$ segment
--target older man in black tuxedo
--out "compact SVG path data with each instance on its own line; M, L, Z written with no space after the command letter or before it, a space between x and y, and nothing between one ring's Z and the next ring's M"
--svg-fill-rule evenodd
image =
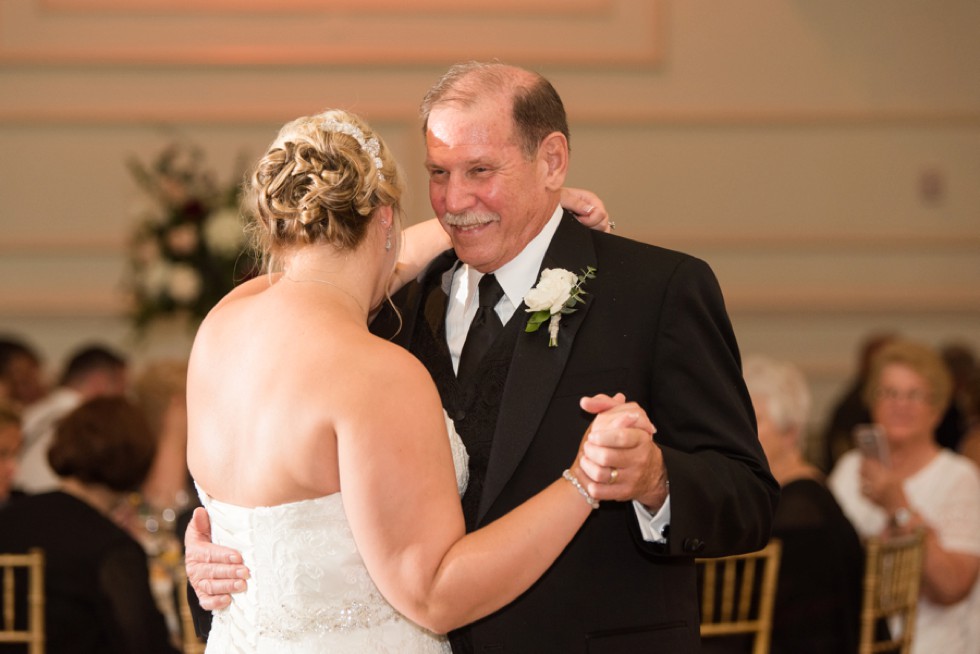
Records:
M697 652L698 614L693 557L731 554L761 548L767 540L777 490L756 437L753 409L741 378L738 350L717 283L707 265L692 257L591 230L561 212L557 199L569 163L568 130L560 98L547 80L531 72L499 64L467 64L454 67L428 94L423 105L431 200L455 247L398 297L404 323L395 338L425 362L471 455L471 483L463 502L469 529L484 525L526 500L559 475L592 416L578 409L579 398L587 394L622 392L645 407L658 432L645 442L594 444L582 468L593 478L588 491L603 502L562 556L535 586L511 605L453 635L454 652ZM595 267L595 278L585 280L586 302L560 319L554 348L545 330L525 332L528 314L522 300L544 269L562 269L577 273ZM493 274L503 293L493 306L503 326L476 367L466 361L467 327L478 310L475 296L484 276ZM376 321L375 332L384 334L383 321Z

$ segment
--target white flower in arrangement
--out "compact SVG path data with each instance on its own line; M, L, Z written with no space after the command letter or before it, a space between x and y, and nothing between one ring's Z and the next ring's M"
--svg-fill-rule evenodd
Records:
M173 253L180 256L187 255L194 251L197 247L199 239L197 226L191 224L182 224L169 229L166 235L167 244Z
M577 304L586 302L581 297L586 294L582 287L587 279L595 278L595 268L589 266L580 276L564 269L544 269L537 285L530 290L524 297L527 312L532 314L525 327L525 332L536 332L545 321L549 321L549 347L556 347L560 320L562 315L573 313Z
M227 207L212 213L205 224L203 229L205 241L211 250L225 256L232 256L241 252L244 244L244 236L243 225L238 211L233 208Z
M140 278L141 287L148 297L158 297L164 294L168 291L173 266L164 260L158 258L146 266L144 273Z
M174 301L180 304L189 304L196 300L201 291L202 283L201 277L198 273L192 266L185 264L176 264L172 266L171 273L167 290L169 294Z

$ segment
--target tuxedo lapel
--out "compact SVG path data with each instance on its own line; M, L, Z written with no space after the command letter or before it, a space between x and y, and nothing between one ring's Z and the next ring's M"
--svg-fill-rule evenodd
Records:
M433 260L420 278L421 293L420 302L422 303L421 312L433 335L439 342L444 343L445 319L454 266L458 260L453 250L448 250Z
M548 347L547 324L532 334L523 331L528 315L522 302L511 319L521 321L520 329L500 407L478 517L481 521L516 469L537 431L564 370L578 331L591 305L586 295L586 304L579 304L575 312L562 317L556 347ZM543 259L542 268L563 268L578 274L589 266L596 267L596 254L589 231L566 213Z

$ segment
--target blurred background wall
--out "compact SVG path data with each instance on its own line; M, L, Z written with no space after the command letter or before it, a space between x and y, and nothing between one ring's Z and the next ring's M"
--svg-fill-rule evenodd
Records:
M938 345L956 340L980 348L980 4L973 0L750 0L731 4L704 0L467 0L0 0L0 333L19 333L39 348L52 375L75 344L96 338L124 349L137 361L161 354L186 354L192 335L176 326L158 325L142 342L132 338L123 284L138 192L125 161L133 155L147 162L174 140L190 140L203 148L210 167L233 182L239 157L257 158L285 120L333 106L360 112L381 132L407 171L410 220L429 217L417 107L428 86L454 61L495 57L535 69L550 78L564 98L572 126L571 184L593 189L604 199L624 236L691 252L710 261L720 279L743 353L766 353L801 364L816 392L815 424L854 372L858 344L870 331L896 331Z

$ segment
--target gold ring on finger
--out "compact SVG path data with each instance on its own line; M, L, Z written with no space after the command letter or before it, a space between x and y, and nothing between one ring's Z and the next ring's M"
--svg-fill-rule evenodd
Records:
M613 467L611 470L609 482L610 485L616 482L619 475L619 472L617 468Z

